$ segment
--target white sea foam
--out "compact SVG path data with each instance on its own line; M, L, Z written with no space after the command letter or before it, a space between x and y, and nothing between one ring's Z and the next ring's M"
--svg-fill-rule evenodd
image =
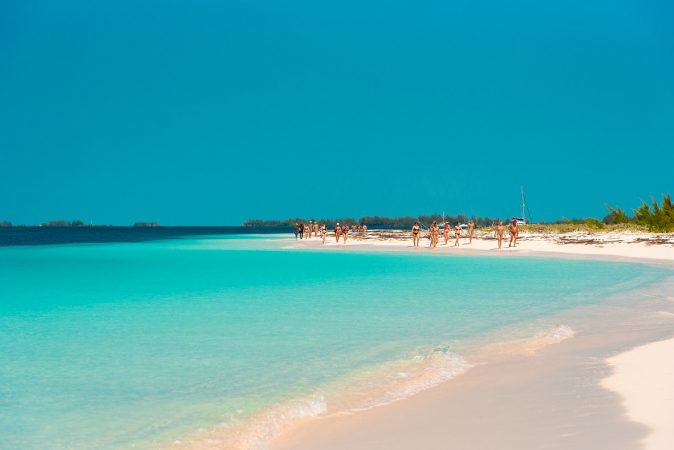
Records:
M547 330L537 334L531 338L524 339L511 343L513 349L515 353L521 353L529 355L534 355L544 348L550 345L558 344L576 335L575 331L567 325L561 324L560 325L556 325Z
M576 332L569 326L564 324L557 324L548 329L526 338L519 338L502 341L484 345L479 349L476 356L478 360L489 360L494 357L498 357L520 355L534 355L547 346L560 343L575 336Z
M414 359L417 364L404 372L399 372L396 377L389 380L381 386L381 392L375 391L371 393L370 402L363 407L357 408L352 408L352 411L366 409L390 403L407 398L420 392L438 385L462 374L472 366L460 355L449 351L445 348L435 350L429 354L417 355Z
M267 443L292 424L300 420L318 416L324 414L327 410L327 404L323 395L318 394L310 398L276 406L268 410L259 417L254 420L248 428L244 430L240 437L236 448L248 450L263 450L267 448Z
M224 424L206 432L194 435L175 442L172 448L181 448L205 450L216 449L241 450L265 450L269 441L293 424L304 419L320 416L326 412L327 408L326 400L321 393L307 398L274 405L238 424Z
M547 344L553 344L561 342L574 336L575 332L572 328L566 325L558 325L550 330L539 335L539 338Z
M267 450L269 442L297 423L307 419L327 415L349 414L392 403L401 400L438 385L466 371L471 365L460 355L450 352L445 347L435 349L427 353L421 353L407 359L392 362L373 369L368 369L366 375L360 373L339 381L333 386L329 386L325 389L333 392L329 399L322 392L304 399L282 403L270 407L238 424L225 424L210 431L174 442L174 448L205 449L256 450Z

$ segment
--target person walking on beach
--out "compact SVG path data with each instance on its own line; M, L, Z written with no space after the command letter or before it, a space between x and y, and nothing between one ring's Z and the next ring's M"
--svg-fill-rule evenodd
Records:
M436 247L439 240L439 227L436 221L433 221L431 226L430 228L431 244L431 248L435 248Z
M449 233L450 233L449 229L450 227L449 222L445 221L443 225L443 229L444 243L446 246L448 243Z
M474 221L471 219L468 224L469 243L470 245L472 242L472 241L475 225Z
M504 227L503 222L499 220L498 224L496 228L496 235L498 243L498 249L500 250L501 248L505 230Z
M367 232L367 225L365 224L363 224L363 236L365 236Z
M298 239L299 231L299 226L297 222L296 222L294 226L294 233L296 241Z
M317 221L314 221L314 236L318 238L319 236L319 226Z
M417 247L419 246L420 232L420 227L419 222L415 222L415 223L412 228L413 247Z
M309 221L308 226L307 224L307 229L305 230L307 234L307 239L311 239L312 235L313 227L312 221Z
M339 239L341 234L341 228L339 223L337 223L336 226L335 231L336 243L339 243Z
M455 242L454 246L459 246L459 240L461 236L461 232L462 228L460 223L458 221L455 227L454 226L455 234Z
M509 227L510 236L510 240L509 247L513 246L514 247L516 246L518 234L517 219L513 219L511 224Z
M327 233L327 229L325 223L322 223L320 227L320 234L322 239L322 243L325 244L326 237Z
M298 229L299 237L300 241L302 239L304 239L304 227L305 229L304 223L300 223Z
M343 241L344 244L346 244L349 233L349 226L348 224L344 224L342 231Z

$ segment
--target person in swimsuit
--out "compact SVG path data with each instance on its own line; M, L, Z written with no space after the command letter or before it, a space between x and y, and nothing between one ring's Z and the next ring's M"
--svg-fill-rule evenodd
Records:
M363 224L363 236L365 236L367 232L367 225L365 224Z
M509 247L513 246L514 247L516 246L518 234L517 219L513 219L511 224L509 227L510 236L510 240Z
M344 244L346 244L349 233L349 225L347 224L346 223L343 227L342 232L343 240Z
M298 228L299 238L302 239L304 238L304 229L305 227L303 223L300 223L299 227Z
M462 228L460 223L458 221L455 227L454 226L455 234L455 242L454 246L459 246L459 240L461 236L461 234Z
M471 219L468 224L469 243L469 244L473 242L472 241L475 225L474 221Z
M418 222L415 222L415 223L412 228L413 246L413 247L417 247L419 246L420 232L420 226Z
M445 221L443 225L443 229L444 243L446 245L448 244L449 232L449 226L450 228L449 222Z
M504 227L503 222L499 220L498 224L496 228L496 235L498 242L498 249L500 250L501 248L505 230Z
M436 247L439 240L439 227L436 221L433 221L433 222L430 229L431 239L431 247L434 248Z
M294 233L296 241L298 239L299 231L299 227L298 223L295 223L294 228Z
M322 243L325 244L326 237L327 233L327 229L325 224L323 222L320 227L320 235L322 239Z
M341 233L341 228L339 223L336 224L335 233L336 241L338 244Z

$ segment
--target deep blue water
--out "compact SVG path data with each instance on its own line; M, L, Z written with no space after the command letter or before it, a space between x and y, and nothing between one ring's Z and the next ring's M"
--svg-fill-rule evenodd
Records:
M97 227L86 227L0 227L0 246L35 245L82 243L131 242L138 242L178 238L189 236L218 235L272 234L279 233L291 233L291 227L253 227L231 226L214 226L146 227L119 227L115 226Z

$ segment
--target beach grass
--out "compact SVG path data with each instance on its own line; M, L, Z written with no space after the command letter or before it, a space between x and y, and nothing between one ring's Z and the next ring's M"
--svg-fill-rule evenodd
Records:
M577 232L590 233L598 233L617 232L621 233L628 232L650 232L646 226L634 223L607 224L597 221L587 221L583 222L575 222L548 224L527 224L518 226L520 231L526 233L549 234L560 234ZM494 231L494 227L481 227L478 231L490 232Z

